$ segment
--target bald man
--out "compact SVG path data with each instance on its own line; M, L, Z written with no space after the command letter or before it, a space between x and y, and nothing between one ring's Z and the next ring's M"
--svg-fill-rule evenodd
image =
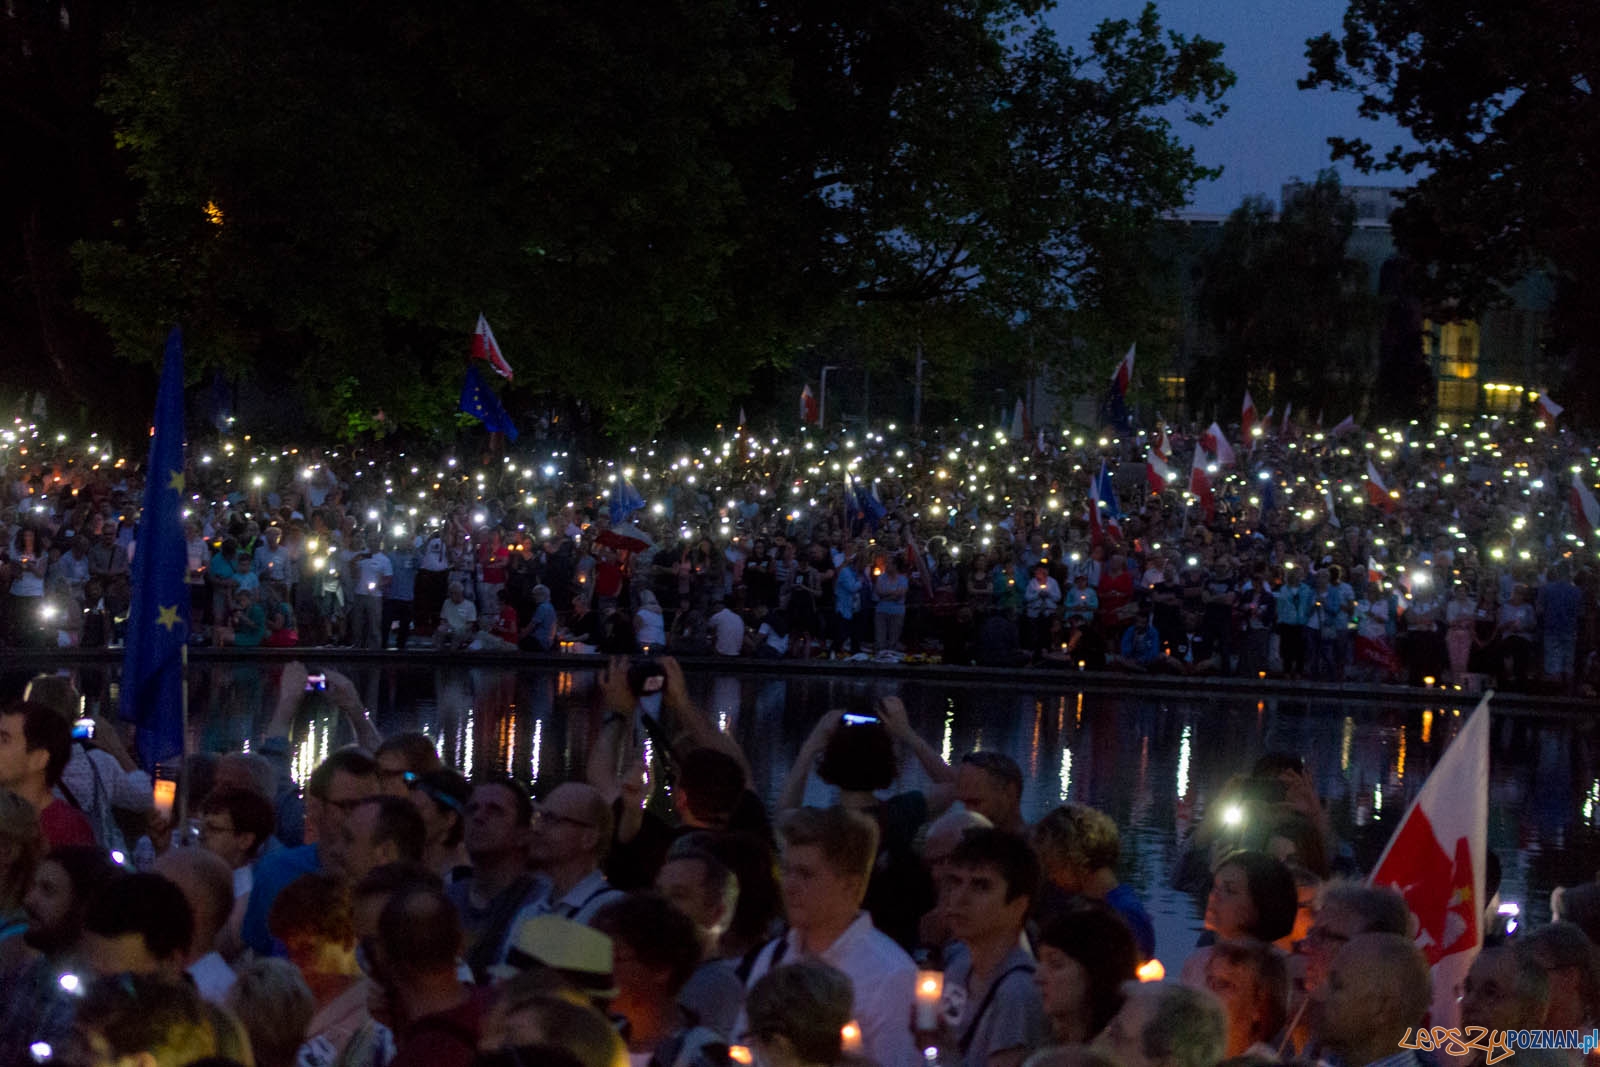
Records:
M1462 984L1461 1021L1463 1027L1480 1026L1492 1031L1508 1031L1545 1028L1550 1004L1549 978L1534 947L1525 943L1504 942L1480 951ZM1541 1049L1519 1049L1516 1054L1523 1067L1554 1067L1565 1058L1561 1052ZM1466 1062L1470 1067L1485 1064L1487 1057L1483 1051L1475 1050Z
M184 958L185 969L205 1001L222 1006L235 980L235 974L216 948L217 938L230 916L234 904L233 873L227 863L214 853L202 848L170 849L155 860L154 871L177 886L188 903L193 919L193 936Z
M1403 935L1370 932L1353 937L1334 957L1321 993L1318 1044L1347 1067L1360 1067L1397 1056L1402 1050L1398 1047L1408 1030L1422 1024L1432 998L1430 970L1422 952Z
M507 929L514 932L524 919L551 913L586 925L607 902L623 897L621 892L611 887L600 867L611 841L613 821L610 807L598 791L586 784L571 781L556 787L535 807L529 840L529 863L539 877L527 902Z

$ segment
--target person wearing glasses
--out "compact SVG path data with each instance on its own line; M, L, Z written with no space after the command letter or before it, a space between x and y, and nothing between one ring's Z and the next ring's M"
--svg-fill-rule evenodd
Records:
M602 906L624 895L610 884L600 866L612 839L613 819L610 807L598 791L586 784L571 781L555 787L533 811L528 854L532 868L541 877L530 898L509 927L513 932L524 919L551 914L587 925Z
M1381 933L1408 936L1412 915L1403 897L1392 889L1372 887L1350 882L1334 882L1323 887L1313 923L1296 950L1304 965L1301 987L1294 990L1289 1007L1290 1018L1299 1020L1290 1034L1296 1054L1305 1054L1310 1048L1311 1036L1321 1009L1320 998L1335 956L1348 942L1365 933Z

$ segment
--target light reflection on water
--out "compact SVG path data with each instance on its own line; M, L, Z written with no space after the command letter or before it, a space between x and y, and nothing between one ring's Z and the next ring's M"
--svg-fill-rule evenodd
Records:
M1229 774L1244 771L1266 749L1294 751L1307 761L1339 833L1363 868L1370 866L1470 707L1129 694L982 682L690 673L690 694L744 744L761 794L774 802L791 761L819 714L853 699L898 694L905 700L913 725L950 759L978 747L1010 753L1029 776L1024 813L1034 819L1065 798L1105 809L1124 830L1123 876L1143 893L1156 922L1162 955L1180 960L1200 926L1198 902L1169 888L1182 837ZM436 741L444 759L468 773L476 767L524 768L544 787L582 772L594 714L594 671L366 665L339 665L354 681L383 733L420 728ZM1593 878L1600 802L1600 754L1587 724L1573 719L1501 715L1493 728L1490 843L1504 866L1503 899L1520 902L1526 919L1547 919L1550 888ZM195 746L212 752L239 747L270 719L275 667L231 664L192 666L191 727ZM329 706L302 710L294 770L302 782L315 761L353 736ZM897 789L926 786L924 772L908 757ZM828 789L813 780L805 796L809 803L827 803Z

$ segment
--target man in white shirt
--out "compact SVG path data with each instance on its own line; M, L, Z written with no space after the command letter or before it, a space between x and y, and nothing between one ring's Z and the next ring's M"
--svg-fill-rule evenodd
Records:
M478 613L473 602L465 597L463 585L459 582L451 582L448 598L440 609L440 621L435 633L435 644L442 649L463 647L472 640Z
M743 650L746 628L743 619L724 603L707 622L713 633L715 654L726 656L739 656Z
M380 551L369 551L365 538L358 534L353 541L354 556L352 560L355 576L355 596L351 619L351 636L356 647L364 649L382 649L385 642L380 630L383 598L393 579L393 567L387 556Z
M599 868L612 839L613 820L610 807L598 791L584 783L566 782L553 789L534 810L528 849L530 864L541 879L509 928L513 935L524 919L551 914L587 925L601 906L624 895L611 886Z
M747 990L774 967L801 959L818 958L849 976L854 990L853 1016L862 1034L862 1054L883 1067L914 1067L922 1062L910 1029L916 982L916 964L895 942L874 927L869 914L861 908L877 852L878 825L861 814L837 808L802 808L789 811L781 821L783 896L789 931L759 950L745 976Z

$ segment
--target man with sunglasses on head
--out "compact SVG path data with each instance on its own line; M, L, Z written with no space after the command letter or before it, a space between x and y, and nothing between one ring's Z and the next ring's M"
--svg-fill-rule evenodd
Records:
M600 868L612 838L613 822L611 810L601 793L585 783L567 782L554 788L533 811L528 855L532 869L541 877L531 897L508 928L514 931L523 919L550 913L586 925L604 905L624 895L610 884Z

